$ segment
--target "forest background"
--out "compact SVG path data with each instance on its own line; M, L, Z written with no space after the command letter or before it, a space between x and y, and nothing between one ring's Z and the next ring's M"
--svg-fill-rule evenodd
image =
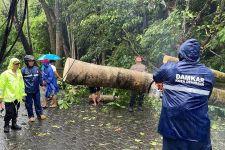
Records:
M70 57L81 60L86 61L96 58L99 64L128 68L133 64L135 55L140 55L144 57L144 62L148 67L150 72L161 65L163 56L165 55L177 56L177 49L182 42L188 38L197 38L201 43L202 48L201 53L201 62L207 66L214 69L225 72L225 66L224 62L225 56L225 19L224 0L28 0L28 10L22 31L19 35L18 41L11 51L8 52L16 37L22 21L25 0L18 1L11 33L8 40L8 44L5 52L1 52L2 57L0 57L1 71L7 66L8 60L12 57L17 57L22 59L25 54L32 54L36 57L48 53L55 53L63 58ZM7 19L10 3L8 0L2 0L0 3L0 42L2 46L3 37L5 30L5 23ZM57 67L63 67L62 62L58 62Z

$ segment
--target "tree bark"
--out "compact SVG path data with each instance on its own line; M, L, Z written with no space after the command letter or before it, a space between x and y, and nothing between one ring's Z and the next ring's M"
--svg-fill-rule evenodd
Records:
M52 53L56 53L56 34L55 23L56 21L55 16L53 11L47 4L45 0L39 0L39 1L41 4L46 16L48 25L48 28L50 40L51 51Z
M62 57L63 55L63 43L65 43L64 38L63 40L62 29L61 14L61 7L60 0L55 0L55 8L56 24L56 53L57 55ZM62 67L62 61L57 61L56 64L57 67Z
M104 65L105 65L106 56L106 52L104 50L102 53L102 59L101 64Z
M24 30L22 30L19 36L21 42L23 46L26 53L26 54L31 55L33 54L32 46L30 45L29 44L27 39L23 31ZM19 20L18 22L17 12L15 12L14 20L14 24L17 31L18 33L20 29L21 24L20 26Z
M225 106L225 90L220 89L216 88L214 88L211 96L209 100L209 104L213 105L222 106L220 105Z
M70 28L71 22L71 16L70 16L66 18L67 35L68 39L68 44L69 50L68 49L67 54L68 52L69 51L69 54L71 55L67 56L65 57L70 57L75 59L77 58L76 53L76 46L74 38L75 39L73 32L69 29L72 29Z
M26 24L28 39L28 43L31 50L33 51L32 46L32 42L30 33L30 29L29 18L29 9L28 7L26 17L27 21L26 19Z
M77 56L76 49L77 51L76 46L74 38L74 35L71 35L71 57L75 59L77 59Z
M24 30L22 30L19 36L19 38L22 44L26 54L31 55L33 54L32 45L28 43L28 41L23 31ZM15 11L14 19L13 17L15 27L17 32L19 32L21 25L18 19L17 11ZM7 8L4 1L2 1L5 8L6 12L8 12ZM7 13L5 14L7 15Z
M152 82L152 75L148 73L144 72L140 72L122 68L113 67L97 65L84 62L72 59L73 58L67 58L64 69L63 76L64 80L68 83L74 85L83 85L94 86L107 87L125 89L141 91L147 92L151 82Z

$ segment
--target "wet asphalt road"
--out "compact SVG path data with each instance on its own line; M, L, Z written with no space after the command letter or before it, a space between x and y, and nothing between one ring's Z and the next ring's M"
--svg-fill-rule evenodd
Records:
M160 136L155 132L156 128L155 121L159 116L147 109L143 112L138 112L130 113L125 109L112 109L109 107L103 105L97 108L92 107L87 103L82 104L68 109L69 110L51 109L49 108L44 111L48 118L47 120L41 121L36 120L34 123L28 123L26 112L23 105L19 112L19 117L18 121L23 127L22 131L12 131L8 134L3 133L3 129L0 130L0 143L1 147L0 150L65 150L69 149L74 150L97 150L118 149L123 150L133 149L131 150L140 149L148 149L152 148L156 149L160 149ZM1 128L3 125L3 117L0 120Z
M156 132L158 119L160 111L149 108L147 108L142 112L135 111L134 113L130 113L125 109L113 109L109 106L102 105L97 108L90 106L86 101L81 104L68 109L69 110L51 109L49 108L44 111L48 118L42 122L37 120L33 123L28 123L28 121L23 103L19 113L19 123L23 127L22 131L12 131L8 134L3 133L3 129L0 127L0 150L157 150L161 149L161 136ZM223 150L225 141L225 131L223 128L219 130L212 130L212 137L213 149L219 150ZM0 126L3 127L3 116L0 119Z

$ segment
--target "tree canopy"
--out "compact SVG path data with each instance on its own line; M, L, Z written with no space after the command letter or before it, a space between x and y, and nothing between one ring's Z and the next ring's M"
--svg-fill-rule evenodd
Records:
M195 38L199 40L202 46L201 55L201 62L211 68L225 72L225 65L223 60L225 59L225 21L224 0L126 0L34 0L28 0L28 13L23 28L23 33L28 43L32 48L34 56L39 56L46 53L55 53L63 57L71 57L85 61L89 61L93 58L97 59L99 63L107 65L118 66L128 68L133 63L135 55L143 55L145 64L151 69L159 67L162 62L162 56L166 54L176 56L179 45L185 40L189 38ZM19 0L16 11L18 20L17 24L15 20L11 31L6 49L8 50L12 43L15 39L18 32L15 26L21 24L21 19L23 12L24 4L24 0ZM1 36L0 39L1 47L6 24L5 23L10 5L9 1L4 0L0 2L0 17L2 21L0 31ZM27 51L20 37L18 41L6 59L13 56L22 58ZM3 64L8 61L3 60Z

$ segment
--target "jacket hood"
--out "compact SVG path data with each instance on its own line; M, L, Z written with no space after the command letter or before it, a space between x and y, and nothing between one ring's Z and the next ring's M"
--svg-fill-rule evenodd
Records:
M180 47L179 50L179 54L181 58L187 61L194 62L199 62L200 60L200 43L195 39L190 39L186 40Z
M16 62L20 63L20 60L16 58L12 58L9 63L8 68L9 69L13 69L13 64Z

